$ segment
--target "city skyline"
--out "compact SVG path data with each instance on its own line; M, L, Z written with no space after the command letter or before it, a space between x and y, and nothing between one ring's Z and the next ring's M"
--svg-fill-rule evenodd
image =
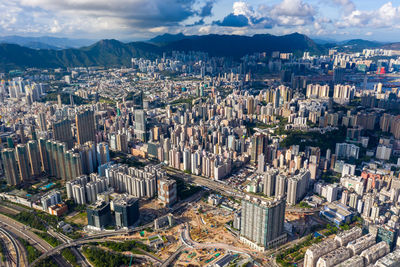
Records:
M0 21L0 36L12 35L33 36L41 36L46 35L60 37L101 39L112 38L123 40L144 40L163 33L183 33L188 35L199 34L227 34L250 35L264 33L280 35L296 32L302 33L315 38L341 40L357 38L380 41L400 41L394 38L400 31L397 25L400 19L400 1L387 1L331 0L327 1L309 0L296 0L262 1L258 0L244 1L220 0L203 0L199 1L191 0L180 1L176 0L153 0L149 1L137 0L103 1L85 0L79 1L19 0L0 3L5 15Z

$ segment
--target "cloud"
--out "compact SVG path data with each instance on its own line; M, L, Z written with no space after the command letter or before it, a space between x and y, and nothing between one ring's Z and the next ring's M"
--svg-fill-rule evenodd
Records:
M214 0L210 0L212 1L207 1L203 7L201 9L198 15L203 18L206 17L211 16L212 14L212 9L215 2Z
M355 10L356 8L355 4L350 0L332 0L333 3L337 5L341 6L342 10L347 14L348 14Z
M242 1L234 2L233 7L233 11L221 21L214 22L214 25L236 27L242 27L249 26L255 29L270 29L276 26L285 26L289 27L296 26L301 26L313 23L316 10L313 6L300 0L284 0L275 5L260 5L256 10L247 3Z
M380 28L395 28L400 22L400 6L393 6L392 2L387 2L379 8L375 10L370 11L354 10L350 13L343 16L335 25L341 28L361 27Z
M51 11L57 14L71 18L81 16L91 18L100 18L108 20L112 23L118 22L122 24L117 26L125 26L145 28L150 28L162 26L175 25L196 14L194 8L195 0L119 0L118 2L107 0L20 0L23 6L35 7ZM202 11L205 14L211 11L209 3Z
M241 14L237 15L236 15L232 13L227 16L221 21L215 21L214 24L219 26L232 27L244 27L249 25L249 21L247 17Z
M205 23L203 18L191 24L185 25L187 27L191 27L204 25Z
M3 11L0 20L0 35L14 34L23 35L51 35L93 38L146 38L156 34L165 32L174 33L184 32L194 34L204 34L208 32L225 34L242 32L246 34L265 33L268 28L270 33L281 34L297 31L314 35L350 33L365 36L365 33L383 34L394 36L386 31L376 31L383 28L393 30L400 29L400 8L396 1L375 1L375 9L367 9L361 0L290 0L256 1L260 5L252 5L252 0L233 0L232 6L223 16L216 12L224 9L225 1L209 0L4 0L0 0L0 7ZM330 10L334 4L339 12L325 12L326 8Z
M316 12L315 11L314 7L300 0L283 0L282 2L276 5L272 8L271 14L273 14L277 16L296 17L307 17L314 16Z
M268 17L274 21L279 26L302 26L307 24L311 24L315 19L316 9L311 5L304 2L300 0L283 0L283 1L273 6L261 5L258 10L262 17Z
M237 2L234 2L233 7L233 14L239 16L237 15L242 15L248 17L254 17L255 15L255 13L252 7L246 3L241 1Z

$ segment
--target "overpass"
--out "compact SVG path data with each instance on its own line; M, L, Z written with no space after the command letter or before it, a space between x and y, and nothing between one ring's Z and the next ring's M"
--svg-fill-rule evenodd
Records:
M93 234L89 236L78 239L74 241L69 240L69 243L65 243L51 249L42 254L42 255L33 262L32 262L30 266L34 266L39 261L47 257L55 254L59 252L64 248L73 247L92 242L103 242L106 240L115 242L119 242L115 239L109 240L106 238L109 237L123 235L129 235L133 233L142 231L149 227L151 227L154 225L154 221L139 227L135 227L134 229L120 230L108 232L104 231L100 233ZM201 191L180 202L172 207L171 212L177 210L186 205L190 202L196 199L203 193Z
M109 241L114 242L124 242L118 240L107 238L101 238L99 239L90 239L75 241L69 243L65 243L56 247L52 250L46 252L32 262L29 266L34 266L40 261L46 258L62 251L63 249L78 246L84 245L89 243L96 242L101 243ZM147 253L148 252L143 251L144 254L140 255L141 258L145 258L146 260L155 261L156 261L160 263L162 262L157 258L152 255Z

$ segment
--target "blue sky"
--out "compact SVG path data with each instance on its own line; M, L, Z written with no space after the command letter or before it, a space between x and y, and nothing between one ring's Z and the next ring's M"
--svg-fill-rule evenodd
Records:
M267 33L280 35L295 32L303 33L314 38L343 40L348 39L359 38L382 41L400 41L400 0L250 0L246 1L224 0L0 0L0 7L2 11L0 18L0 35L52 36L99 39L104 38L113 38L125 40L135 40L146 39L159 34L167 33L204 34L210 33L251 35L261 33Z

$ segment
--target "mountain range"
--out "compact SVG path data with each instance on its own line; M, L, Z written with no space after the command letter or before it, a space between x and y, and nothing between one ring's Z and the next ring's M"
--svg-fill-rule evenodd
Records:
M265 52L269 54L274 51L294 53L299 56L305 51L309 51L315 54L321 54L331 48L337 48L341 50L352 50L368 48L376 48L384 46L391 47L400 47L400 43L386 44L362 40L352 40L341 43L318 43L306 36L298 33L279 36L267 34L260 34L252 36L228 35L218 35L214 34L197 36L199 35L188 36L181 34L174 35L168 34L161 35L145 42L133 42L125 43L115 40L102 40L91 45L77 48L79 43L90 42L83 39L77 40L73 39L46 37L38 37L38 39L17 36L0 39L0 71L8 71L13 69L36 68L49 68L83 66L130 66L131 58L136 57L152 58L165 52L176 51L200 51L205 52L212 56L222 56L237 59L247 54L258 52ZM64 48L74 45L76 48Z
M76 39L53 37L48 36L34 37L30 37L18 36L12 35L14 36L6 36L0 37L0 43L16 44L22 46L34 49L50 49L57 50L71 48L78 48L90 45L96 41L89 39Z

